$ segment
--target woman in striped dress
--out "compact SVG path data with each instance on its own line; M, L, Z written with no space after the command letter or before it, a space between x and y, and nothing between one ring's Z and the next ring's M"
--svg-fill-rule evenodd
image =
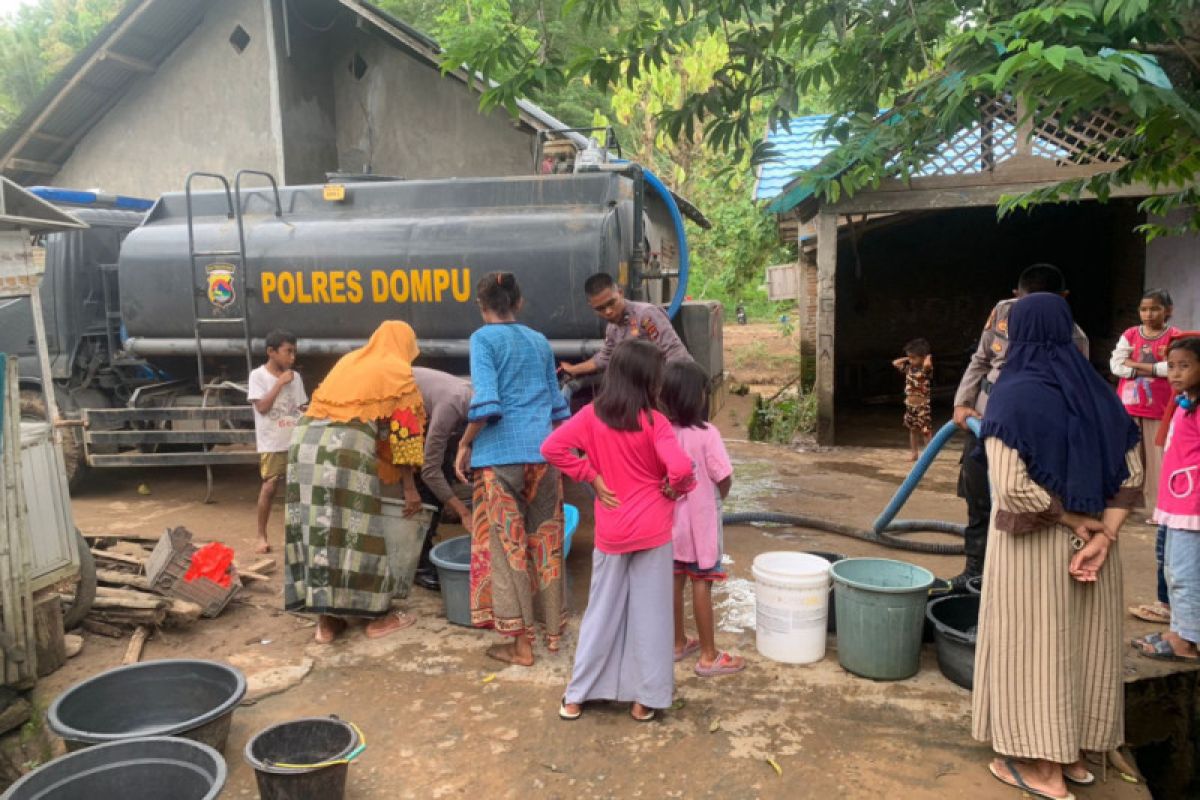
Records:
M1096 781L1081 759L1083 751L1110 751L1123 740L1122 627L1122 578L1117 538L1130 508L1141 503L1142 466L1137 453L1138 431L1111 390L1072 344L1072 319L1066 301L1054 294L1035 294L1018 301L1009 318L1010 350L1004 373L990 397L982 428L994 501L984 576L973 697L974 737L991 743L998 756L988 767L996 779L1036 796L1058 800L1073 798L1066 784L1087 785Z

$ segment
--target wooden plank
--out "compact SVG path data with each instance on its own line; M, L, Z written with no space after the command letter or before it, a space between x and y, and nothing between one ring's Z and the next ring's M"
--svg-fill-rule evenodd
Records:
M153 73L157 71L157 67L152 63L109 49L103 49L100 54L102 61L110 61L120 65L132 71L147 74Z
M139 625L134 632L128 645L122 661L122 665L128 665L136 663L140 661L143 650L150 633L150 628L145 625Z
M1003 197L1022 194L1036 189L1054 186L1059 181L1020 182L999 184L987 183L955 187L922 188L914 181L913 188L891 188L863 192L827 207L839 214L894 212L996 206ZM1144 197L1170 193L1177 190L1168 187L1153 188L1146 184L1135 184L1128 186L1114 187L1110 197ZM1086 191L1081 197L1086 200L1096 199Z
M29 172L48 175L53 175L57 173L62 165L47 162L23 158L12 157L8 159L4 167L6 170Z
M62 604L58 594L53 592L42 595L34 601L34 619L36 639L37 673L39 677L47 676L61 667L67 660Z
M92 547L91 551L94 557L101 559L112 561L142 568L145 566L147 559L134 557L120 553L116 553L109 550L102 550Z
M837 213L823 208L817 219L817 311L816 328L817 344L816 353L815 388L817 395L817 440L820 445L828 446L834 444L835 396L835 332L837 245L838 241Z
M30 135L33 138L38 139L53 144L61 145L66 143L69 140L65 137L40 131L32 131Z
M146 576L102 568L96 568L97 579L100 583L118 586L125 586L144 591L150 591L152 588Z

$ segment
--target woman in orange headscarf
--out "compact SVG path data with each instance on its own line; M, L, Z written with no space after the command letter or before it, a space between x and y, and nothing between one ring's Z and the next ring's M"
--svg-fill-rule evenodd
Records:
M395 578L390 573L381 512L380 483L403 482L407 514L421 508L413 471L422 464L425 411L410 365L419 353L414 332L406 322L386 321L374 332L366 346L343 355L315 392L305 416L298 423L290 446L287 479L285 533L285 609L319 614L316 641L330 643L345 625L343 617L371 617L365 634L374 639L412 625L414 617L390 610Z

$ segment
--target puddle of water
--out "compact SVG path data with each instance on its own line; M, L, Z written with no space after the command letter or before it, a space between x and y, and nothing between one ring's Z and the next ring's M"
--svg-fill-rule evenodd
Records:
M755 630L756 624L755 595L755 583L751 580L739 578L730 578L713 586L714 607L718 617L717 629L723 632L739 634L749 630Z
M734 459L734 480L729 494L724 503L724 510L728 512L752 510L758 506L756 501L760 498L773 496L786 488L774 465L760 460L742 460Z

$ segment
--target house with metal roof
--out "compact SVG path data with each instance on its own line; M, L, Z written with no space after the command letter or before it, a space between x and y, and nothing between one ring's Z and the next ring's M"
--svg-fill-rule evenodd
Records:
M267 171L289 184L322 182L327 172L360 173L416 178L529 174L537 132L563 129L565 125L531 103L522 103L518 119L501 110L479 112L480 79L459 69L443 75L437 43L369 2L358 0L130 0L112 22L83 50L0 137L0 173L20 183L93 188L126 195L150 197L181 188L188 172L198 170L229 174L243 168Z
M804 176L832 152L837 142L823 135L829 116L798 117L765 133L775 157L759 167L753 196L778 217L781 236L797 243L796 273L802 360L812 372L818 400L818 440L834 444L837 419L846 427L864 405L901 399L901 387L890 364L907 341L922 336L934 345L936 396L951 397L992 305L1011 295L1020 271L1033 263L1050 262L1064 271L1076 320L1091 337L1093 363L1107 375L1107 358L1116 339L1127 326L1137 323L1136 309L1144 288L1164 286L1176 297L1176 321L1186 325L1200 324L1200 241L1195 236L1159 239L1147 245L1135 228L1146 221L1138 201L1156 192L1149 186L1121 186L1105 204L1089 198L1079 202L1044 205L998 218L996 207L1002 196L1016 195L1069 178L1085 178L1120 166L1095 145L1120 132L1115 121L1103 113L1068 124L1052 121L1037 126L1023 121L1012 103L1001 99L982 106L978 123L943 142L908 180L891 179L830 204L817 198ZM1167 80L1150 62L1143 80Z

